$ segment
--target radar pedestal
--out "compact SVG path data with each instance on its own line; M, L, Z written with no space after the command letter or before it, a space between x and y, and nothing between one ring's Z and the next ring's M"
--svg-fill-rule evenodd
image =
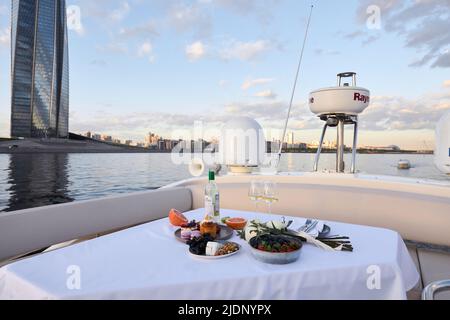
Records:
M312 112L316 114L325 123L320 140L314 164L314 171L318 171L318 165L326 132L329 127L337 127L336 173L345 173L345 168L344 155L345 151L344 134L344 129L346 125L352 125L354 129L353 146L351 173L356 173L356 160L358 129L358 116L369 106L370 100L370 90L356 86L356 73L352 72L346 73L341 73L337 75L338 79L336 87L323 88L312 92L310 95L309 105ZM352 84L347 83L343 83L343 79L352 77Z

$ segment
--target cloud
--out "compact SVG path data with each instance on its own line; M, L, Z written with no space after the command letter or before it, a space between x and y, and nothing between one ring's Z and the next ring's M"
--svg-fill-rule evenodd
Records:
M102 67L107 66L107 62L105 60L99 59L95 59L90 62L90 65L95 66Z
M139 37L145 37L145 38L157 36L159 35L156 24L154 21L150 21L144 24L131 27L122 27L119 31L118 36L122 38L127 39Z
M358 30L356 31L355 31L345 34L344 37L348 39L355 39L366 35L366 33L364 31Z
M181 33L189 32L193 32L196 37L202 38L206 37L210 35L212 30L212 20L210 15L206 12L203 9L198 3L196 4L189 5L178 3L169 7L168 16L168 24L172 27L177 31Z
M450 88L450 80L446 80L445 82L444 80L443 86L449 88Z
M210 0L209 2L217 5L220 9L224 9L239 15L247 16L251 15L256 16L261 23L266 24L270 23L273 19L273 15L275 11L280 0Z
M196 121L203 121L206 127L218 127L230 118L237 116L246 116L256 119L266 129L281 130L284 124L288 103L280 100L270 100L255 102L237 102L228 104L212 113L201 113L137 112L121 113L116 115L100 110L96 113L82 116L71 113L71 130L77 132L91 131L101 133L111 133L125 137L142 140L144 135L150 130L158 132L166 137L170 137L170 133L175 129L191 129ZM373 96L371 106L361 115L360 122L362 131L376 131L380 132L399 131L414 132L414 130L433 130L437 122L444 113L450 109L450 91L443 90L441 92L426 94L413 99L407 99L395 96ZM294 104L289 124L289 130L317 130L317 138L324 123L311 113L306 102L298 102Z
M225 105L221 108L212 113L199 113L179 112L175 113L165 112L122 112L119 114L114 114L104 110L98 110L88 114L71 113L70 118L71 132L85 132L89 131L99 133L108 133L125 138L130 138L143 140L144 135L150 130L160 133L166 137L170 137L171 131L176 130L191 129L196 121L202 121L207 128L220 128L220 125L232 118L238 116L248 116L258 120L266 129L280 129L283 127L287 108L287 103L280 101L267 101L269 102L247 103L234 103ZM305 103L295 105L290 124L290 129L303 128L318 128L321 124L319 120L307 111Z
M130 6L128 2L127 1L123 1L118 8L114 9L109 15L109 19L114 22L118 22L122 21L129 13L130 11Z
M372 97L370 106L361 116L362 129L378 131L391 130L405 130L412 129L417 130L430 129L434 129L437 122L445 111L450 110L450 92L440 92L442 93L427 94L414 99L407 99L400 97L378 96Z
M206 47L200 40L189 45L187 45L185 51L186 55L190 61L195 61L200 59L205 56L206 52Z
M192 61L198 60L206 56L207 53L209 58L210 57L226 61L235 60L247 62L255 60L270 50L277 47L269 40L259 40L244 42L234 39L219 37L209 41L197 41L185 47L185 53L189 60Z
M254 94L255 97L257 97L269 99L275 99L277 96L278 95L271 90L264 90L266 91L261 91Z
M274 46L272 42L267 40L259 40L247 42L243 42L235 40L230 40L224 44L219 53L220 57L225 60L230 60L237 59L243 61L248 61L253 60L257 58L273 48Z
M7 5L2 4L1 6L0 4L0 15L7 15L9 13L9 9Z
M155 57L153 53L153 47L151 43L152 42L146 41L139 46L138 49L137 53L139 57L144 58L144 57L148 58L149 62L152 63L155 61Z
M434 130L437 122L446 111L450 110L450 91L445 90L440 92L425 94L415 98L408 99L396 96L373 96L369 107L360 117L360 122L362 130L376 131L409 130ZM280 129L283 125L285 119L288 103L280 100L276 100L268 102L248 103L237 102L225 106L225 113L230 114L248 116L256 119L269 128ZM291 130L300 129L319 129L324 125L316 116L311 113L306 102L296 102L293 107L289 127Z
M97 51L102 52L100 53L119 54L127 54L129 50L128 51L128 47L125 43L121 42L117 42L113 41L105 45L101 45L97 46Z
M256 17L261 24L266 25L272 21L274 12L278 7L277 5L280 0L198 0L194 1L169 1L165 2L161 1L167 8L167 12L166 23L180 33L192 33L197 38L203 39L208 38L213 34L214 22L213 16L215 12L220 12L227 11L233 14L248 17Z
M315 50L315 54L318 55L338 55L342 53L340 51L332 50L327 50L318 48Z
M150 130L162 135L166 138L171 138L171 133L175 130L188 130L192 128L196 121L203 121L206 127L216 128L222 123L228 120L231 116L223 113L219 115L213 114L207 115L194 113L190 114L163 112L132 112L116 114L99 110L90 114L82 115L70 113L71 132L85 132L89 131L103 134L108 133L120 137L129 139L129 137L138 141L142 141L144 137Z
M244 82L241 87L243 91L244 90L247 90L253 87L270 83L274 81L274 79L270 78L260 78L256 79L249 79Z
M226 87L227 86L229 82L226 80L220 80L219 82L219 86L222 87Z
M344 34L344 38L351 40L355 40L358 39L360 40L362 45L365 46L370 44L380 39L380 35L378 34L370 34L367 32L360 30Z
M83 20L87 18L92 18L98 22L100 26L110 28L112 24L117 24L123 21L131 12L131 8L130 1L106 0L79 0L71 2L75 5L79 6L81 10ZM135 0L133 3L137 3Z
M8 28L0 29L0 47L9 47L10 45L10 41L11 31L10 27L6 27Z
M403 40L405 47L414 49L422 54L419 58L411 62L409 66L418 67L429 65L435 68L450 68L450 54L449 50L450 38L450 1L446 0L437 1L433 0L399 1L401 0L362 0L357 11L357 21L362 24L366 24L368 16L366 12L369 5L377 5L381 10L381 20L383 28L386 32L394 34ZM380 35L375 35L369 30L365 31L359 30L346 35L347 38L364 37L373 37L371 38L365 38L370 42L377 39Z
M225 114L251 117L259 121L265 129L283 129L285 121L288 104L287 102L279 101L270 101L272 102L244 103L233 103L225 106ZM289 130L308 129L319 129L322 125L321 121L314 115L310 112L306 103L298 103L294 104L289 123Z
M439 67L446 68L450 68L450 52L446 52L448 53L444 53L438 56L431 66L434 68Z

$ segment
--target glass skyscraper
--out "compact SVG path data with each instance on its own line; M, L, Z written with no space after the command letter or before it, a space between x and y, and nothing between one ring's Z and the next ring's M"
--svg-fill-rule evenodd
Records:
M40 138L68 138L69 85L68 45L66 7L65 0L12 0L11 39L12 86L11 137Z

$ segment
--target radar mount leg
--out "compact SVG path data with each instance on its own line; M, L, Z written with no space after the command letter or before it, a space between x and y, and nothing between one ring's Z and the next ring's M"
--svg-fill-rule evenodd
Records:
M344 136L344 131L345 119L343 118L339 118L338 120L337 135L337 147L336 168L336 172L340 173L344 173L345 169L344 156L345 151Z
M356 173L356 160L358 141L358 118L357 116L354 120L354 135L353 142L352 157L352 161L351 172L352 174Z
M324 140L328 126L328 124L327 122L324 126L319 144L315 159L313 172L317 172L318 170L318 165L320 157L321 151L322 153L322 148Z

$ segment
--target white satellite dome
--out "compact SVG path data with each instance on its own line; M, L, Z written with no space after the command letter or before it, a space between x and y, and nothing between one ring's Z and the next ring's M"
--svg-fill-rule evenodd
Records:
M266 149L266 145L263 129L257 121L248 117L237 117L230 120L223 126L219 150L221 163L227 166L232 173L251 173L254 168L259 166L263 159Z
M436 132L436 137L435 160L435 164L439 170L445 173L450 174L450 111L448 111L440 120L437 125Z

